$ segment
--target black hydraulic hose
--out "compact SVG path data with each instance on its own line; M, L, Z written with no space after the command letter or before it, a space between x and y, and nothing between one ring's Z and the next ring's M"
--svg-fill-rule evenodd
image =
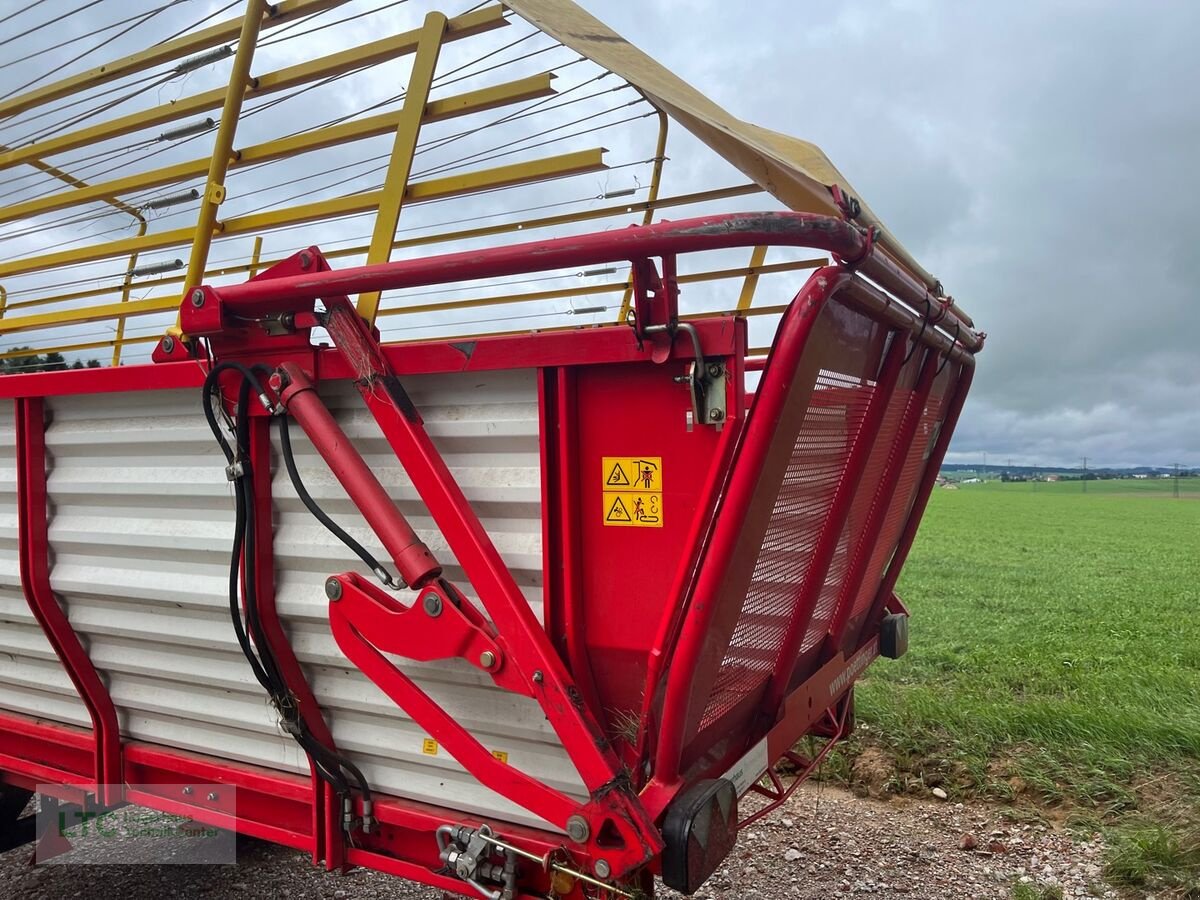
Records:
M303 483L295 461L290 438L290 432L287 414L283 413L277 417L278 434L283 458L292 485L300 500L313 516L363 561L388 587L399 588L393 577L379 562L376 558L331 518L314 500Z
M356 765L315 738L298 710L264 634L257 604L256 525L256 504L253 492L253 468L248 458L250 417L248 411L251 390L255 390L264 407L272 409L255 371L269 371L263 366L247 367L238 363L225 362L213 367L204 383L203 402L206 419L225 454L235 489L236 522L229 581L231 614L239 643L257 679L270 696L287 730L311 758L318 773L343 798L350 796L351 789L344 773L349 773L358 786L365 804L371 800L371 791L365 776ZM220 427L213 402L220 374L231 369L242 374L234 426L234 445L230 445ZM244 592L246 615L245 628L242 623L238 587Z
M243 542L243 586L248 630L255 640L263 666L276 689L274 696L281 698L287 696L286 683L266 642L262 640L263 632L257 604L257 565L256 505L253 493L253 469L248 457L241 460L242 473L234 479L235 492L241 494L246 513ZM252 381L247 377L242 382L239 389L235 433L238 447L249 449L249 421L248 406Z
M239 599L243 541L246 527L246 508L241 492L235 489L235 526L228 586L230 614L238 643L251 668L256 679L264 689L271 691L271 683L263 666L253 648L243 624ZM203 405L207 420L230 465L234 464L235 454L226 441L216 417L212 400L220 370L213 370L206 379L203 390Z

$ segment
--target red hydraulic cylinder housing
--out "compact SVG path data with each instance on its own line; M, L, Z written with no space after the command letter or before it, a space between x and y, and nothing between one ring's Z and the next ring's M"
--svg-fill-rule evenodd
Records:
M420 588L441 575L441 566L426 545L421 541L320 398L307 374L294 363L284 362L272 380L272 386L278 391L281 403L300 425L392 558L401 578L412 588Z

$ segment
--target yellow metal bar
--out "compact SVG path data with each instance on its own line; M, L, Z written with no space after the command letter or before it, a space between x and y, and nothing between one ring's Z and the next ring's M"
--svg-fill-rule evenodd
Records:
M444 177L410 184L406 198L409 203L446 198L487 190L598 171L605 168L602 147L530 161ZM192 228L183 228L76 248L0 263L0 278L29 272L126 255L132 252L145 252L191 243L194 233ZM378 190L224 220L221 236L259 233L290 225L372 211L379 206L382 192Z
M146 110L137 112L70 133L49 138L36 144L0 153L0 170L36 157L47 157L86 145L90 145L218 108L226 97L226 88L217 88ZM413 30L259 76L252 87L252 96L260 97L406 55L415 51L420 31ZM499 5L470 12L450 20L445 41L456 40L508 25Z
M130 74L143 71L220 45L236 38L241 30L241 16L208 27L42 87L0 103L0 118L6 118L28 109L86 90ZM343 4L348 0L285 0L275 5L264 27L268 28Z
M11 359L35 354L39 355L52 352L66 353L107 348L115 345L115 340L106 340L65 345L32 347L0 352L0 359ZM160 340L160 336L155 335L123 339L122 345L127 346L134 344L155 343Z
M104 183L83 186L75 192L63 192L0 208L0 222L23 218L95 200L102 200L169 184L206 174L212 157L201 157L193 160L118 178ZM233 154L229 164L231 170L386 134L396 130L402 113L395 111L294 136L270 141L240 149ZM545 73L431 102L427 106L423 123L441 121L553 94L552 73Z
M764 245L760 245L753 248L750 261L750 271L746 275L737 305L738 310L748 309L751 305L759 278L758 269L763 266L768 248Z
M640 212L648 203L643 201L635 204L597 208L540 218L427 235L397 240L393 244L393 250L447 242L462 241L476 238L584 222L628 213L631 208ZM664 209L731 198L761 192L761 188L753 184L744 185L670 197L655 204L656 209ZM108 295L115 289L109 286L13 302L8 309L26 308ZM359 256L365 253L368 248L364 245L325 251L326 258L331 260ZM205 278L220 277L249 272L247 263L210 269L205 274ZM141 284L147 289L180 284L184 279L180 276ZM268 267L282 260L267 260L263 265Z
M409 248L445 242L455 242L520 231L525 232L548 227L582 222L625 214L629 211L629 205L606 207L522 221L434 234L398 240L393 243L393 249ZM654 207L658 210L726 199L761 192L761 188L753 184L675 196L657 202ZM61 303L109 295L115 290L111 287L103 287L9 303L9 310ZM205 273L206 278L229 276L250 271L247 264L212 268ZM329 260L360 256L368 249L364 245L324 252ZM175 286L183 282L183 276L141 283L147 289ZM643 201L632 205L636 212L647 204ZM263 265L270 266L282 260L267 260Z
M117 320L111 365L115 367L119 366L126 321L124 316L120 316ZM134 269L138 259L138 253L134 252L129 256L128 269L123 280L121 295L122 304L129 302ZM139 230L139 236L144 236L147 226L146 221L139 216L140 221Z
M89 189L88 184L58 167L38 159L28 160L31 166L75 188L76 192ZM118 198L104 197L104 201L116 209L133 217L139 224L138 236L144 236L147 229L147 221L138 210L126 204ZM122 301L128 300L133 268L137 265L138 254L134 252L129 256L127 272L123 280ZM124 330L124 318L118 318L112 365L119 365L120 348Z
M124 341L126 319L124 315L118 316L113 343L113 351L111 364L114 368L120 365L121 352ZM135 253L130 256L130 271L126 275L123 281L121 296L121 304L129 303L132 279L132 269L139 255Z
M659 124L652 174L647 197L647 204L643 218L642 225L649 225L653 220L653 215L661 184L661 180L669 128L669 116L651 102L657 113ZM617 319L618 322L625 322L628 318L632 297L632 283L624 294ZM643 97L649 103L649 98Z
M82 324L122 316L130 318L177 310L180 302L177 293L134 301L105 304L79 309L71 309L0 320L0 334L6 334L72 324ZM378 315L387 316L541 301L624 291L628 286L628 281L609 284L489 297L481 297L381 309ZM767 265L754 269L743 267L685 274L678 279L682 285L743 277L749 274L762 275L819 268L829 263L827 259L819 258ZM741 310L745 315L765 315L784 311L786 305ZM710 315L704 313L688 316L692 318ZM112 342L103 342L95 346L110 346ZM137 343L137 339L128 339L124 343Z
M397 126L374 227L366 259L367 265L388 261L404 199L420 134L422 122L432 85L447 23L446 17L438 12L429 12L425 18ZM356 308L360 317L373 325L381 294L378 290L359 294Z
M572 224L626 214L631 210L641 211L649 205L648 200L632 204L598 208L521 221L432 234L398 240L393 243L393 249L409 248L445 242L455 242L520 231L524 232L567 224ZM656 202L653 207L658 210L732 198L761 192L761 188L753 183L670 197ZM110 286L90 289L14 302L7 307L12 310L67 302L109 295L115 290ZM206 278L220 277L250 272L247 264L210 268L205 274ZM365 245L325 251L327 260L361 256L368 250ZM149 289L182 284L183 277L179 276L142 283L142 287ZM267 260L263 265L268 267L282 260Z
M104 304L78 309L56 311L0 320L0 333L10 333L35 330L68 324L81 324L115 318L120 316L133 317L157 313L177 311L180 303L178 295L169 295L161 297Z
M386 308L379 311L378 316L402 315L550 300L610 293L627 290L631 282L624 281L606 284L532 292L453 300ZM735 278L741 276L760 275L813 269L828 264L828 259L821 258L750 268L737 268L694 273L678 276L677 281L681 284L698 283ZM746 310L748 315L761 314L759 310ZM690 314L688 318L709 315L705 314ZM787 307L777 307L781 310Z
M225 197L226 190L224 182L233 152L233 144L245 94L251 80L250 70L265 8L263 0L247 0L240 33L209 166L206 186L201 202L185 280L185 289L198 285L202 279L214 230L221 230L217 220L218 209Z
M80 200L81 194L94 190L91 185L73 176L61 169L40 159L27 159L29 165L75 188L77 190L56 195L64 197L66 201L63 206L74 205L87 200ZM110 194L101 194L96 198L107 203L116 209L129 215L144 224L145 220L139 211ZM4 217L0 214L0 221L6 221Z
M258 274L263 240L262 235L257 235L254 240L248 271L249 278L253 278Z

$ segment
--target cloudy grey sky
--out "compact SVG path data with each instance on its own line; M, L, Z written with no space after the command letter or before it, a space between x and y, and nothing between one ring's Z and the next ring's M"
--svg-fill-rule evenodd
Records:
M855 0L834 4L771 0L738 4L720 0L584 0L592 12L744 119L813 141L820 145L914 254L936 274L989 335L973 391L952 447L951 461L978 462L985 450L991 461L1077 465L1082 454L1101 464L1200 464L1200 226L1194 207L1200 195L1200 56L1200 4L1186 0L1117 3L1100 0L970 0Z
M831 4L776 0L581 0L585 7L741 118L818 143L918 259L936 274L989 335L973 391L951 450L951 462L1005 461L1074 466L1085 453L1095 465L1200 465L1200 289L1199 228L1190 208L1199 196L1200 90L1200 4L1187 0L1111 3L1100 0L1026 0L1005 4L975 0L860 0ZM6 90L68 58L71 47L0 70L0 87ZM56 34L89 38L91 22L112 22L119 0L110 0L58 27ZM162 91L189 92L220 82L218 73L199 73ZM386 13L397 30L418 20L414 2ZM273 48L283 62L296 61L313 48L298 41ZM225 7L228 0L187 0L188 16ZM672 164L704 183L704 162L676 158ZM731 183L724 170L705 184L676 184L676 189ZM349 7L384 6L383 0L353 0ZM459 12L466 0L446 0L447 11ZM0 0L0 10L27 5L19 0ZM378 36L376 24L364 27L362 41ZM129 8L154 9L159 1L141 0ZM166 15L151 24L166 30Z

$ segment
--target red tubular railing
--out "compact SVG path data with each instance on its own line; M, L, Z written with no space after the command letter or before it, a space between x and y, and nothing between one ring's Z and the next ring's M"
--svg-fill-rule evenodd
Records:
M303 301L375 291L392 290L566 268L714 250L765 245L803 247L825 251L856 267L894 293L898 298L942 328L957 333L957 340L972 352L982 346L982 337L949 307L927 293L924 287L890 260L878 256L862 232L847 222L826 216L791 212L763 212L705 217L633 227L622 230L358 267L349 269L249 281L242 284L202 289L226 308L241 315L252 316L292 311ZM189 303L182 306L186 324Z
M791 379L764 379L739 448L725 495L752 499L775 434L785 416L803 417L803 406L791 403L793 385ZM770 365L784 372L795 372L811 332L829 298L851 278L841 267L827 267L814 273L795 297L779 325ZM677 781L688 721L693 718L690 702L694 693L690 678L668 678L654 768L656 782L669 785ZM721 583L727 578L748 581L755 561L752 553L735 553L743 532L741 524L745 516L719 518L705 550L706 558L728 560L732 573L724 567L704 566L691 596L711 599L719 595ZM673 671L693 673L701 664L702 654L725 653L725 646L711 647L706 639L711 632L718 607L712 601L690 605L670 663ZM707 660L710 669L720 664L720 658ZM797 418L793 430L800 428Z

